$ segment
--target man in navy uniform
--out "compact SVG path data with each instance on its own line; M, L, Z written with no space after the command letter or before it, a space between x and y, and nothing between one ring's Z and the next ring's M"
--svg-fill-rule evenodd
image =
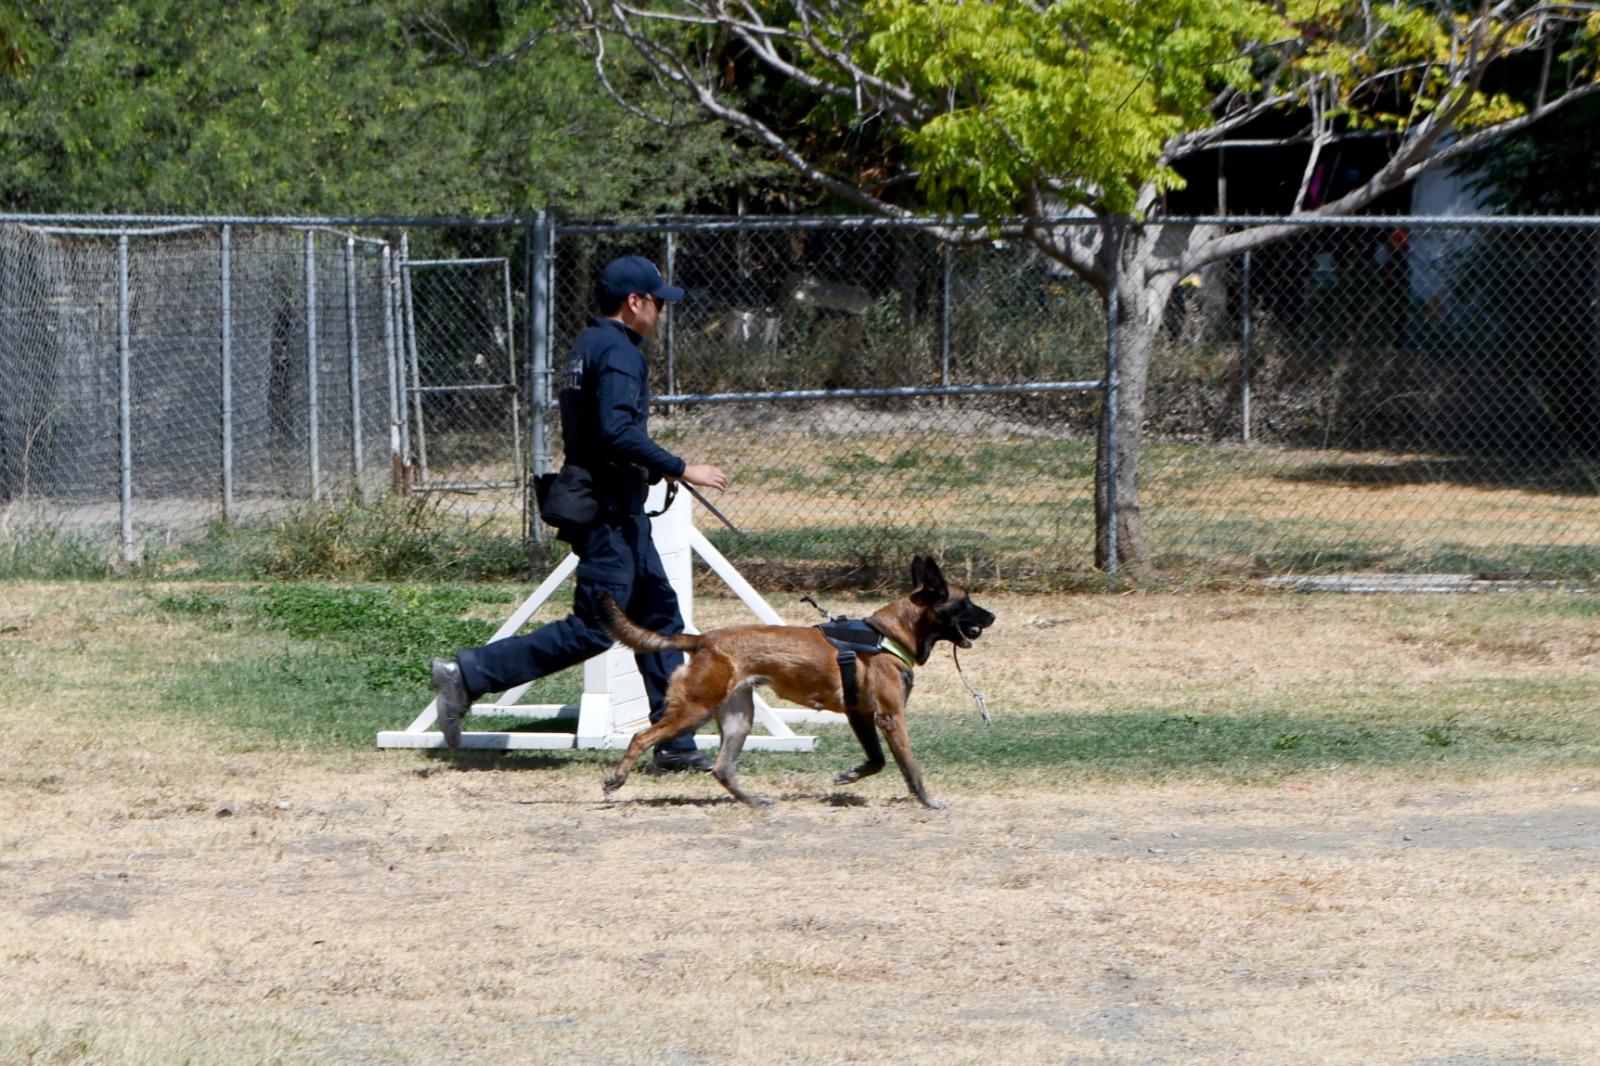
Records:
M608 263L600 277L597 294L600 313L578 336L566 360L559 396L566 464L589 471L598 508L595 520L578 528L562 527L561 536L571 542L579 560L572 613L533 632L458 652L455 658L432 660L439 728L450 748L459 747L462 720L477 697L533 681L606 651L614 642L604 627L602 604L611 595L634 622L661 633L681 632L684 625L677 598L663 568L644 509L648 485L664 478L722 491L727 486L726 475L714 465L685 462L653 441L648 433L649 370L638 345L654 331L664 304L682 300L685 290L666 283L653 263L639 256L626 256ZM664 713L668 679L682 660L681 652L636 655L654 722ZM690 734L658 744L651 766L659 772L711 769L711 760L698 751Z

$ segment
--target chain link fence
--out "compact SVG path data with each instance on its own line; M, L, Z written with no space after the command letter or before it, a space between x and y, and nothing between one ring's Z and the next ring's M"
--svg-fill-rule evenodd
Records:
M306 228L176 226L124 228L14 225L0 227L0 360L8 386L0 395L0 500L7 530L114 530L122 559L137 561L155 537L167 541L195 534L210 521L270 517L292 504L382 493L389 484L389 416L394 379L393 318L386 308L389 247L381 241Z
M557 227L552 257L556 344L580 329L598 267L618 254L642 254L654 260L690 293L645 345L660 411L653 431L668 448L689 459L723 466L732 484L717 506L760 544L758 558L743 539L713 521L701 523L714 543L756 579L817 585L900 583L912 553L934 551L962 578L1021 581L1092 567L1092 434L1106 347L1099 296L1020 245L943 245L918 226L830 220L664 227Z
M1595 220L1364 220L1316 229L1189 277L1168 309L1164 349L1152 372L1148 446L1141 470L1147 534L1162 566L1266 574L1365 571L1588 579L1600 571L1600 226Z
M527 510L527 477L562 460L549 371L593 310L593 279L615 254L646 254L690 293L649 340L658 438L681 456L723 466L734 485L717 503L757 547L704 518L701 527L758 584L899 584L912 552L937 552L960 581L1055 588L1093 575L1095 448L1108 346L1102 295L1031 248L973 231L948 244L923 225L856 219L681 220L640 226L563 225L542 218L505 224L359 220L14 220L0 227L0 539L60 529L103 538L121 559L145 558L219 527L262 525L348 503L400 510L411 527L462 527L540 568L558 551ZM1145 539L1157 566L1179 575L1261 575L1368 570L1590 577L1600 570L1600 227L1590 220L1365 220L1322 226L1186 278L1168 306L1151 368L1140 476Z
M218 529L260 526L349 504L404 500L414 523L466 517L521 544L524 457L509 253L525 241L496 227L408 227L290 221L60 220L0 224L0 364L9 387L0 394L0 536L10 541L54 533L100 540L124 564L160 556Z

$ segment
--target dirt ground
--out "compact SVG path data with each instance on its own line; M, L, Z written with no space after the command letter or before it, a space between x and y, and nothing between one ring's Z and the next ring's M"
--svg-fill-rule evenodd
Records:
M736 807L706 778L636 778L610 803L599 795L600 764L566 754L466 768L416 752L250 752L156 711L150 687L118 682L130 663L174 655L193 636L178 624L157 633L90 587L0 589L8 693L0 704L0 1061L8 1063L772 1063L1409 1064L1413 1066L1580 1066L1600 1061L1600 780L1595 771L1435 782L1423 777L1330 770L1264 786L1185 780L1117 784L955 775L929 783L950 809L928 812L909 802L895 774L837 791L827 782L842 753L818 754L818 768L751 775L746 783L780 799L767 811ZM1285 624L1272 606L1194 607L1177 598L1059 602L1003 598L989 656L963 656L999 709L1029 707L1036 665L1015 662L1021 637L1062 684L1095 669L1083 648L1122 646L1143 626L1142 652L1120 665L1158 688L1232 670L1275 685L1316 657L1294 655L1298 642L1346 641L1326 671L1460 672L1470 660L1499 674L1594 666L1595 648L1554 632L1518 635L1520 649L1547 638L1539 655L1428 642L1420 622L1408 643ZM959 693L945 659L917 696L959 710Z

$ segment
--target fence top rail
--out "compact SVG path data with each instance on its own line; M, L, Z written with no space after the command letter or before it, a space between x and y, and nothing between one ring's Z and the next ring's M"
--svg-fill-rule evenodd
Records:
M455 227L502 228L531 226L536 219L530 217L483 218L411 216L352 216L124 215L50 214L34 213L0 213L0 224L132 226L175 225L220 226L224 225L314 228L345 227Z
M989 223L970 216L951 218L926 217L892 218L838 216L760 217L676 217L636 223L558 223L552 228L561 236L690 232L828 229L913 229L956 228L980 230L988 226L1013 227L1024 225L1089 227L1103 224L1100 218L1080 215L1001 219ZM1301 215L1297 216L1231 215L1227 216L1154 216L1142 225L1213 225L1246 229L1265 226L1358 227L1600 227L1600 216L1521 216L1395 215L1338 217Z
M319 224L293 225L286 228L301 230L308 234L321 233L331 235L343 240L379 247L388 247L390 242L380 238L368 237L348 232L337 227Z
M143 228L102 228L24 224L22 228L34 232L57 235L116 237L149 236L159 236L194 232L204 229L204 225L174 225Z
M1086 215L1051 215L984 220L973 216L916 216L897 218L870 216L666 216L635 222L552 222L557 234L658 233L693 230L824 229L877 229L957 227L974 229L1022 225L1093 226L1103 224L1104 219ZM419 227L523 228L535 225L537 216L486 218L423 216L94 215L88 214L0 213L0 224L23 224L41 227L91 226L121 230L131 227L170 226L266 226L308 228L355 227ZM1401 215L1327 216L1298 215L1157 216L1144 221L1149 225L1186 224L1246 227L1271 225L1322 226L1505 226L1584 227L1600 226L1600 215Z
M1158 216L1147 221L1146 225L1185 224L1229 226L1243 229L1281 225L1319 227L1474 227L1497 228L1526 227L1600 227L1600 216L1396 215L1378 215L1345 217L1300 215L1282 216L1229 215L1225 216Z
M476 258L417 260L407 260L404 264L409 268L444 266L455 267L464 266L499 265L509 262L505 257L492 257L488 258Z
M759 402L866 399L908 397L932 397L962 395L1076 392L1097 391L1105 387L1104 381L1067 381L1012 384L949 386L920 386L827 390L798 390L734 393L677 394L651 397L651 403L662 405L683 405L705 403Z

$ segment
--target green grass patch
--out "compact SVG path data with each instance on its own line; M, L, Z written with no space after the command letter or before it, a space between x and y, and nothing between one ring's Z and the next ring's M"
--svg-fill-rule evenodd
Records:
M1544 679L1479 679L1430 683L1426 692L1380 679L1332 686L1308 683L1266 695L1200 688L1155 695L1118 686L1097 698L1105 713L996 715L994 726L983 727L970 710L912 709L911 725L916 753L927 772L1059 777L1063 783L1085 775L1124 778L1184 776L1246 781L1339 767L1471 774L1520 768L1600 765L1600 718L1592 714L1593 683L1582 672ZM166 687L167 709L240 733L247 748L370 749L376 731L404 726L429 700L428 659L486 641L524 591L509 585L371 586L289 583L184 590L152 600L156 612L200 623L226 648L219 661L196 663ZM1494 613L1499 616L1600 617L1596 597L1510 597ZM831 773L858 760L856 741L846 727L822 727L824 764ZM581 695L581 672L576 669L541 681L528 699L537 703L570 703ZM746 769L813 772L819 756L750 752ZM493 719L494 730L570 732L572 722L528 716ZM476 761L512 768L531 757L548 764L550 753L473 753ZM583 764L611 761L614 753L560 755Z
M565 554L565 546L552 543L541 549L528 545L516 521L506 517L472 518L453 512L436 496L354 502L321 508L305 508L271 521L215 522L178 540L151 532L144 537L137 564L122 563L120 536L113 531L74 532L56 529L8 530L0 533L0 580L99 580L116 577L140 579L180 577L219 580L469 581L523 578Z
M1467 775L1541 768L1600 766L1600 723L1587 711L1593 688L1577 680L1464 684L1431 687L1422 707L1415 692L1362 687L1333 693L1326 710L1283 711L1219 699L1210 711L1185 702L1169 708L1091 715L1039 713L1011 718L999 713L987 728L973 714L910 713L910 728L918 761L931 778L945 771L1004 777L1021 772L1067 782L1076 778L1207 778L1244 782L1341 768ZM775 766L801 773L816 757L757 752L743 760L749 773ZM853 765L858 748L847 727L820 727L831 767L838 752L850 752L842 761Z
M1428 457L1153 440L1143 450L1140 493L1146 542L1157 570L1138 579L1148 587L1277 574L1355 571L1467 573L1490 572L1591 581L1600 573L1597 498L1533 468L1492 457ZM664 419L662 430L684 454L724 455L737 490L719 503L772 560L814 563L856 588L895 585L906 557L921 550L957 558L988 587L1038 592L1094 587L1093 439L940 432L913 426L855 433L698 429ZM564 554L564 546L529 547L514 494L507 492L493 517L468 515L448 493L304 509L279 519L184 530L144 529L143 563L124 567L117 530L0 532L0 579L198 576L210 580L458 581L524 578ZM740 540L703 517L700 527L736 562L751 555Z
M433 498L412 498L303 510L276 522L237 525L213 524L204 536L188 543L155 564L190 563L202 577L214 579L244 578L382 580L479 580L527 575L533 561L519 531L505 529L504 521L467 519L447 511Z
M117 569L111 556L109 542L103 537L53 530L0 535L0 580L101 580L115 576Z
M791 581L806 590L847 589L880 592L904 589L911 558L919 554L934 554L954 581L977 588L1005 588L1015 591L1059 591L1067 589L1104 589L1109 577L1088 567L1093 545L1079 536L1091 504L1086 502L1058 510L1048 535L1040 535L1035 524L1014 515L996 514L988 528L930 521L915 525L811 525L779 528L750 535L749 542L720 525L703 529L708 539L758 587L788 589Z
M433 698L427 670L430 658L487 642L526 590L507 585L349 586L315 583L285 583L180 592L159 597L153 606L162 613L198 621L227 643L229 653L220 661L199 663L167 687L165 702L170 709L249 734L255 743L303 748L371 747L376 731L404 727ZM535 702L569 702L581 692L581 673L575 669L542 680L531 692ZM568 592L551 603L554 612L571 599Z

